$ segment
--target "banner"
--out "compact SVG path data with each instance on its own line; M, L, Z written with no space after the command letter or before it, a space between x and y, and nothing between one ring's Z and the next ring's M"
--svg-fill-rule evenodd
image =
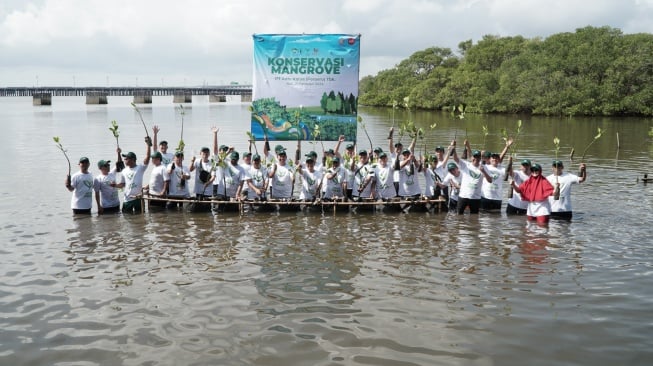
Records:
M359 68L360 50L360 35L332 34L296 35L270 34L255 34L253 38L254 44L254 65L251 125L251 132L256 139L260 140L267 136L269 140L337 141L340 135L344 135L346 141L356 141Z

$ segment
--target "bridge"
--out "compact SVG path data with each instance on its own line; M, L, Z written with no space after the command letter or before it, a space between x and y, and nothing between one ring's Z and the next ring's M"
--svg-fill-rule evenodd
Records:
M243 101L251 101L252 91L252 85L231 84L220 86L185 87L67 87L63 86L39 87L8 87L0 88L0 97L18 97L33 96L33 105L51 105L51 96L86 96L86 104L107 104L107 96L134 96L134 103L151 103L152 96L163 96L172 95L174 103L191 103L193 95L208 95L210 101L225 102L227 95L241 95Z

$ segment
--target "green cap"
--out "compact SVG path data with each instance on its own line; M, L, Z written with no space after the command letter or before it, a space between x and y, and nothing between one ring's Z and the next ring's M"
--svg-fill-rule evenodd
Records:
M220 145L219 150L222 151L226 151L230 148L226 145Z
M485 151L483 155L486 158L490 158L492 155L493 154L489 151Z
M521 161L521 165L525 165L530 166L532 165L530 160L528 159L524 159Z
M553 160L552 165L554 167L563 167L563 162L560 160Z
M305 155L306 157L317 158L317 153L314 151L310 151L306 154Z
M257 160L261 160L261 158L259 154L255 154L252 156L252 160L256 161Z
M281 145L276 145L275 147L275 151L278 155L281 152L285 152L286 149Z
M447 165L447 170L450 171L458 167L456 164L457 163L449 162Z
M129 152L125 154L121 154L122 157L124 158L128 158L134 160L136 160L136 156L135 153L131 152Z
M533 164L531 168L532 171L540 171L542 170L540 165L538 164Z
M238 160L239 158L239 153L235 151L233 151L230 155L230 159L233 160Z
M354 144L350 143L346 145L346 149L352 149L354 148Z
M109 166L110 162L109 160L99 160L98 163L98 168L101 168L105 166Z
M475 157L479 157L481 156L481 152L478 150L473 150L472 152L472 156Z
M162 159L162 154L160 152L156 151L151 154L151 158L153 159L158 158L158 159Z
M438 151L445 151L444 147L442 146L437 146L435 149L436 153Z
M82 157L79 159L79 163L90 163L88 158L86 157Z
M379 155L379 158L387 158L387 154L385 152L381 152Z
M383 152L383 151L381 147L377 147L373 149L374 154L375 153L379 153L379 154Z

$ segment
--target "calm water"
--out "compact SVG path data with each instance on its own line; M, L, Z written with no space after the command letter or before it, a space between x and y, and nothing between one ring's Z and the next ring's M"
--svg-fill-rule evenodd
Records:
M52 106L32 107L30 98L0 98L0 139L8 154L0 184L0 228L0 365L564 365L650 365L653 361L653 250L651 242L653 215L653 185L635 181L645 173L653 174L653 143L647 135L653 121L638 119L568 119L524 117L523 135L518 140L517 154L543 163L546 172L553 157L553 136L558 136L568 169L576 172L579 161L569 162L567 156L574 146L577 160L599 127L609 131L587 151L589 181L573 189L575 216L571 223L553 223L547 228L528 225L524 219L501 215L461 216L442 214L354 214L326 215L310 214L220 215L180 213L73 218L69 208L70 195L63 186L67 165L51 138L59 135L74 161L84 154L90 157L93 174L98 159L114 159L115 142L108 128L112 119L119 121L122 147L143 157L143 127L129 104L132 98L110 97L108 106L86 106L82 97L54 97ZM220 141L244 149L249 120L246 105L235 102L212 104L198 97L186 107L184 134L187 150L197 153L200 147L211 144L210 126L220 126ZM428 130L426 144L447 144L450 139L467 135L475 146L483 145L483 125L488 125L487 149L498 150L501 144L500 128L515 129L518 117L472 116L457 122L442 114L416 112L410 117ZM155 97L153 106L142 106L147 124L159 123L162 137L175 147L182 122L169 97ZM374 144L385 147L388 128L393 124L391 111L365 108L362 115ZM359 128L359 145L370 145ZM396 112L396 124L408 116ZM304 143L304 151L322 147Z

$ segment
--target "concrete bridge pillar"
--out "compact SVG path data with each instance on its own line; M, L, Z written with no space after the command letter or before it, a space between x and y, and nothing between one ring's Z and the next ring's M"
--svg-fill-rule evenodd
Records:
M86 104L108 104L108 92L98 91L88 91L86 94Z
M39 92L35 92L37 93L33 93L33 104L34 106L39 105L51 105L52 94L51 93Z
M189 91L185 91L181 90L179 91L175 91L173 94L173 103L192 103L192 93Z
M219 102L226 102L227 100L226 95L220 95L212 94L210 95L209 96L209 101L210 103Z
M134 93L134 97L133 102L136 104L151 104L152 102L152 91L150 90L135 90Z
M241 102L252 102L252 94L242 94L241 97Z

